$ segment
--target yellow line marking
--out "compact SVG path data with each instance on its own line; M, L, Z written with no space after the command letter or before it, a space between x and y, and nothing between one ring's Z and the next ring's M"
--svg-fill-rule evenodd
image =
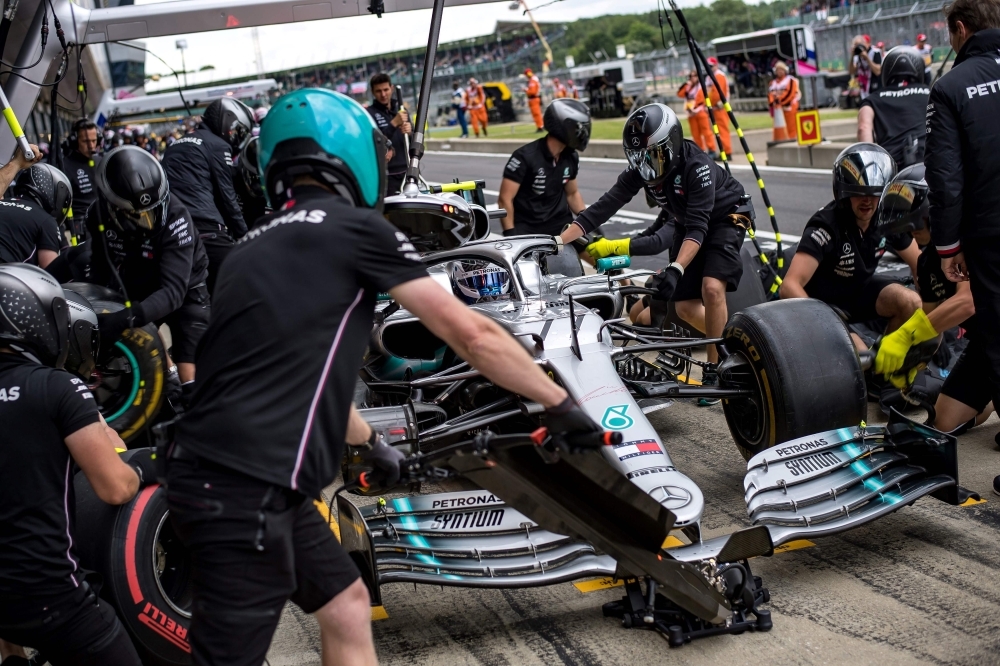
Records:
M684 383L695 385L701 385L701 381L692 378L690 379L686 377L686 376L682 374L677 376L678 381Z
M668 535L665 540L661 546L661 548L666 549L678 547L688 545L676 537L672 535Z
M984 499L977 500L971 497L963 503L958 506L963 507L968 507L977 505L988 502Z
M776 554L813 547L817 544L808 540L797 540L786 543L774 549L774 553Z
M338 522L332 519L328 506L321 500L314 500L314 504L323 518L327 521L338 541L341 541L341 537Z
M580 592L585 594L601 590L616 588L624 586L624 580L620 579L616 580L610 577L605 578L576 582L573 584Z
M376 621L388 619L389 615L386 610L384 606L380 605L381 606L373 606L371 609L371 621Z

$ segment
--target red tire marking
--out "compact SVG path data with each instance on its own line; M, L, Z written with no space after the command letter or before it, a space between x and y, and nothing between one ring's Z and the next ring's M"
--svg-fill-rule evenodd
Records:
M137 532L142 514L152 494L160 487L157 483L146 487L140 492L129 519L125 544L125 569L130 592L135 604L140 604L144 600L138 579L135 555Z
M137 618L143 623L184 651L190 654L191 650L189 643L172 634L148 616L140 613Z

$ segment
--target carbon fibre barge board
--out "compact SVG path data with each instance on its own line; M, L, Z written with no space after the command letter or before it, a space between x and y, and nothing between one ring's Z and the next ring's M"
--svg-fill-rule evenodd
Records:
M660 554L660 549L674 522L673 514L611 467L600 452L592 451L575 454L561 454L557 462L547 464L532 446L519 446L491 452L485 459L474 456L453 456L448 465L480 486L490 491L548 531L579 537L613 558L622 574L637 576L650 575L660 586L660 592L681 608L711 623L721 623L732 615L728 603L694 566Z

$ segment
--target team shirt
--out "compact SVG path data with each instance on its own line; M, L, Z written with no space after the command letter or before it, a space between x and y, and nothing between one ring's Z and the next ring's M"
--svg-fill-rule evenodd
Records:
M392 125L392 121L396 114L389 108L374 100L367 109L380 130L388 140L393 151L392 159L386 164L387 174L396 175L404 173L407 169L408 157L406 153L405 135L401 129Z
M922 85L901 85L888 89L884 89L872 93L862 102L861 107L870 106L874 112L874 137L877 144L886 149L900 167L911 163L922 162L926 137L926 110L930 94L930 88ZM916 142L917 146L910 159L906 161L907 146Z
M0 602L7 596L41 596L65 593L79 587L82 579L73 543L75 499L71 456L64 442L66 437L100 420L96 401L85 383L67 372L46 367L17 354L0 353L0 465L0 575Z
M59 252L62 244L57 222L34 201L29 199L17 200L0 200L0 263L26 263L38 266L38 250L48 250Z
M577 151L565 148L555 160L547 147L547 139L543 137L515 150L504 167L503 178L519 183L520 187L514 199L514 224L519 233L557 235L574 219L566 198L565 187L568 182L576 179L579 171L579 156Z
M281 210L268 215L236 245L222 266L213 296L211 322L199 346L198 379L190 410L179 424L177 441L187 451L253 477L317 497L339 472L350 405L372 324L377 293L428 275L419 255L404 235L372 209L354 208L347 200L316 187L301 187Z
M804 252L821 263L805 288L809 296L828 302L842 302L851 295L858 293L865 283L875 274L877 265L888 245L897 250L905 250L914 241L906 234L887 237L861 232L850 208L832 202L814 214L806 225L796 252Z

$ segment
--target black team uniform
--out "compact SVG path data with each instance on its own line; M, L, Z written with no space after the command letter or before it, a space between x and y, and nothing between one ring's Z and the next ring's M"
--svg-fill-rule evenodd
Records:
M167 176L172 197L177 197L187 209L205 248L209 263L208 288L211 293L221 264L233 246L234 240L243 237L247 229L234 186L232 170L233 163L231 146L217 136L203 121L194 132L175 141L165 152L161 164Z
M870 106L874 112L874 142L889 152L900 169L924 161L926 137L926 110L930 94L930 87L921 84L911 85L900 84L873 92L862 102L861 107Z
M404 180L407 167L408 158L405 147L405 135L400 128L394 126L390 123L399 111L393 113L392 109L374 101L366 109L389 142L393 151L393 158L387 162L386 197L399 194Z
M37 250L50 250L58 253L64 243L55 219L33 200L25 199L0 200L0 263L27 263L38 266Z
M85 382L67 372L43 366L18 354L0 353L0 480L0 595L0 639L16 644L40 648L52 663L80 666L129 665L140 666L140 659L112 607L97 597L83 577L73 543L75 516L73 462L64 440L75 432L100 421L97 405Z
M514 226L512 230L506 230L504 235L528 235L532 234L559 235L573 220L573 214L569 207L565 191L565 184L577 178L579 170L579 156L576 150L564 148L558 159L554 159L548 148L545 136L515 150L504 167L503 178L519 183L520 187L513 200L514 212Z
M195 616L189 635L195 660L215 664L225 656L241 655L240 664L261 664L287 599L309 614L318 610L359 578L359 572L312 502L339 474L356 375L370 334L377 294L428 274L413 246L375 210L352 207L347 200L316 187L295 187L295 198L267 217L240 242L226 260L214 294L212 320L198 355L198 379L189 410L180 424L168 464L170 517L193 559ZM239 616L221 609L246 608ZM316 285L324 285L322 298L317 298Z
M62 170L70 180L73 189L72 218L66 220L65 223L70 234L80 242L85 241L87 232L84 223L85 215L90 206L98 197L94 176L97 161L96 156L88 158L74 148L63 159Z
M976 370L987 375L994 405L1000 405L1000 122L1000 69L996 63L1000 46L1000 29L989 29L974 33L957 55L953 69L937 81L931 92L927 115L926 179L929 189L931 231L934 244L940 257L951 257L962 251L967 265L976 312L976 338L980 338L987 360Z
M701 249L684 272L671 299L675 301L702 300L702 277L712 277L727 283L727 291L736 291L744 269L740 255L746 230L734 223L732 215L740 210L744 191L743 186L690 140L683 140L682 158L677 168L654 186L646 183L635 168L630 166L621 173L615 185L596 202L580 213L575 222L588 234L596 230L643 190L669 215L676 219L670 256L675 260L684 240L692 240L700 244Z

